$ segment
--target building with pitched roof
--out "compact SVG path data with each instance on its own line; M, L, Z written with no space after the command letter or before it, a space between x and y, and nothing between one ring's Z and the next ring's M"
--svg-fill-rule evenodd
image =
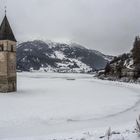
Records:
M1 24L0 29L0 92L6 93L9 92L15 92L17 89L17 85L16 78L17 80L16 71L16 42L17 42L12 30L12 29L7 18L6 13L5 16Z

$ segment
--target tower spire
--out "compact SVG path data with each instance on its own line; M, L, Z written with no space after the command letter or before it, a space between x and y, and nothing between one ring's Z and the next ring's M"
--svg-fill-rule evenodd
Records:
M13 32L8 20L6 14L0 26L0 40L7 40L16 41L16 39Z
M7 13L7 6L5 6L5 16Z

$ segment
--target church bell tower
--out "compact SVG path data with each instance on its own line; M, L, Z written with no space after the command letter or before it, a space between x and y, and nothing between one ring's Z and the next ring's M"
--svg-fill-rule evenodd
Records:
M1 24L0 29L0 92L4 93L11 92L15 92L17 90L16 73L16 42L17 42L10 25L6 15L5 13L5 16Z

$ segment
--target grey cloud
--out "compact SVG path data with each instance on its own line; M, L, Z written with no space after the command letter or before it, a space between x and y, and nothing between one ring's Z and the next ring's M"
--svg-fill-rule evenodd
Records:
M52 40L63 41L68 40L82 44L89 48L99 50L107 54L112 54L114 55L129 51L132 47L134 37L140 33L140 18L139 20L140 14L140 1L136 0L130 1L132 0L27 0L0 0L0 21L2 20L4 13L3 7L6 4L8 8L8 12L7 14L16 35L17 39L21 41L30 39L35 38L44 38Z

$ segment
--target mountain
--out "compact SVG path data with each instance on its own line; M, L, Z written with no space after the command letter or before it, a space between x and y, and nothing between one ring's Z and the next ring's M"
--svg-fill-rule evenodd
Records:
M137 73L136 68L135 66L132 52L129 53L120 55L121 56L115 57L114 58L114 59L108 63L105 69L106 70L100 71L99 70L98 77L101 79L111 80L115 81L117 80L125 82L137 82L135 81L139 82L139 77L140 76L136 77Z
M82 73L92 72L96 70L104 69L106 65L108 62L108 56L106 56L99 52L94 50L90 50L80 45L75 43L67 44L61 43L57 43L49 41L46 42L38 40L34 41L23 42L17 46L17 69L21 71L32 71L32 70L61 72L84 72Z
M114 59L107 64L104 71L100 71L97 75L99 78L104 79L113 80L117 80L127 82L136 82L140 83L140 37L138 36L136 36L135 41L134 40L132 51L131 49L130 53L119 55L121 56L115 57L114 58Z

